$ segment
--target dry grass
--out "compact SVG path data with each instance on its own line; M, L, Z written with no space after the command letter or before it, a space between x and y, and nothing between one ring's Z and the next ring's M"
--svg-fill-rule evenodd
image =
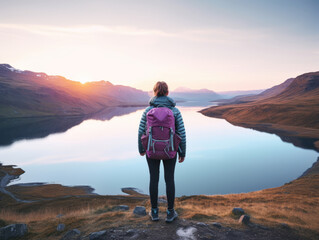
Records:
M7 173L14 176L19 176L23 174L24 172L25 171L20 168L15 168L15 165L0 165L0 174L3 174L1 175L0 176L2 176L6 173Z
M14 185L7 187L7 190L14 194L17 197L26 200L38 200L54 198L61 197L69 195L70 196L75 196L88 195L88 194L85 188L81 187L71 187L63 186L59 184L48 184L50 185L28 186L24 186Z
M181 218L210 223L215 222L219 222L226 226L238 228L243 228L238 223L238 217L233 216L231 212L233 207L242 207L246 213L250 215L253 222L272 227L276 227L280 223L286 223L295 229L302 231L317 231L319 227L318 215L319 209L319 198L318 193L311 196L308 195L304 185L316 183L319 178L317 175L311 178L307 177L297 180L292 183L279 188L268 189L260 191L248 193L210 196L185 196L176 199L176 208ZM69 197L53 200L27 204L19 203L11 204L9 208L2 208L0 211L0 219L8 224L15 222L24 222L28 224L30 231L28 235L28 239L36 239L40 238L55 239L62 234L57 232L56 228L59 223L63 223L67 226L65 231L75 228L80 229L83 234L86 234L108 228L129 225L133 228L135 226L149 224L147 220L148 216L137 218L131 213L135 206L144 205L148 210L150 206L148 199L142 198L136 198L128 196L84 196L80 197ZM122 204L129 205L130 210L125 212L113 211L113 207ZM166 209L165 203L160 206L160 212L164 213ZM59 213L64 215L60 218L56 217Z
M319 210L319 201L318 190L312 196L308 194L309 188L304 187L318 182L318 175L311 178L307 177L296 180L296 183L290 184L286 186L254 192L241 194L232 194L220 196L196 196L180 198L177 201L177 207L182 210L181 215L186 218L193 218L200 215L204 215L200 218L208 222L221 221L230 225L237 224L237 219L231 213L232 207L240 207L244 209L246 213L252 217L252 221L262 224L266 223L272 225L280 223L286 223L293 227L307 228L313 230L319 230L318 214Z

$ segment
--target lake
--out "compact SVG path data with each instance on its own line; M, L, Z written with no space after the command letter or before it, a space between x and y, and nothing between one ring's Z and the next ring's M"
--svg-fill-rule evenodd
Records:
M148 193L149 173L145 157L140 156L137 149L137 138L138 126L143 110L142 108L110 108L88 119L83 117L26 119L22 120L2 120L0 124L1 128L0 145L0 162L6 165L14 164L26 171L16 183L38 182L57 183L69 186L80 185L88 185L94 188L97 194L121 194L121 187L135 187L141 189L144 193ZM280 186L297 178L316 161L318 153L313 150L302 149L282 141L278 136L249 129L234 126L222 119L210 118L197 112L204 107L194 106L179 107L184 119L187 137L187 155L184 163L177 163L175 174L176 195L213 194L222 194L246 192ZM159 191L160 196L165 194L165 187L162 164Z

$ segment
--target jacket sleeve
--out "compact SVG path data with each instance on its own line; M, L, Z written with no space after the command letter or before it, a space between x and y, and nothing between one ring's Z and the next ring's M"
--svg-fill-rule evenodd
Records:
M146 115L149 110L149 108L146 108L145 111L144 111L140 121L138 132L138 149L140 154L145 152L146 151L143 146L141 142L141 139L142 135L146 133Z
M185 157L186 153L186 134L183 119L181 114L179 110L176 108L177 109L175 119L176 133L181 137L181 141L179 147L179 151L178 149L179 156L184 157Z

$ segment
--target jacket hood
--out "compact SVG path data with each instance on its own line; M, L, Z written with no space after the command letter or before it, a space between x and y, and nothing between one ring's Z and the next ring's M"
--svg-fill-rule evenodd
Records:
M176 106L176 105L175 101L171 98L166 96L162 96L158 97L156 96L152 98L151 98L149 102L149 105L152 106L156 107L160 106L169 107L167 108L172 108Z

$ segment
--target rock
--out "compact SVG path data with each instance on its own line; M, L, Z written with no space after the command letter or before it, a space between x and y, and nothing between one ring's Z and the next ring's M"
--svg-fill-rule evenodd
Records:
M254 224L252 225L263 230L270 230L270 228L259 224Z
M145 207L141 206L136 206L133 212L135 215L145 216L146 215L146 211Z
M185 240L195 240L196 238L194 234L197 230L195 227L189 226L191 227L181 228L177 229L176 233L179 238Z
M233 208L232 213L237 216L240 216L246 213L244 211L242 208Z
M11 238L15 238L24 236L28 231L27 225L25 224L13 224L0 228L0 234L1 240L6 240Z
M139 234L138 234L137 230L133 229L129 229L128 231L127 229L125 236L126 236L132 239L135 238L137 238Z
M89 240L97 240L104 239L104 238L103 234L104 236L107 232L106 230L102 230L104 231L94 232L89 235Z
M223 226L221 224L217 222L213 222L212 225L217 228L221 228Z
M65 224L58 224L57 229L57 231L64 231L65 227Z
M81 232L77 229L73 229L69 231L60 239L63 240L80 240L80 236Z
M158 197L158 203L161 204L167 204L167 200L164 198L160 197L159 199Z
M250 216L248 215L242 215L239 220L238 222L243 224L247 224L246 225L250 222Z
M137 196L149 196L145 194L144 194L142 190L135 188L131 187L127 187L125 188L121 188L121 191L124 193L126 193L130 195Z
M203 222L197 222L197 225L200 226L207 226L207 224Z
M280 223L280 226L285 229L290 229L289 225L285 223Z
M113 209L113 210L118 211L125 211L129 210L129 206L125 205L117 205L119 206L115 206Z

